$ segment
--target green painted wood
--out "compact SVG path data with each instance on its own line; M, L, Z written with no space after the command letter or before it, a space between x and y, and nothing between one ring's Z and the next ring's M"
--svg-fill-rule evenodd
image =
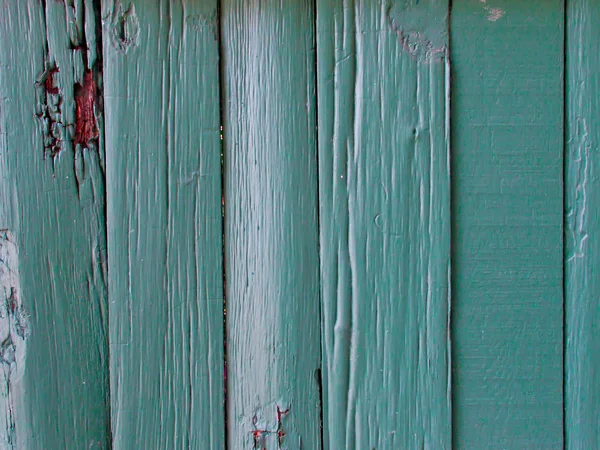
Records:
M598 82L600 25L600 3L589 0L572 0L567 3L566 55L566 79L567 137L565 170L565 320L566 353L565 358L565 425L566 447L570 449L583 449L600 448L600 336L597 331L600 318L600 283L598 279L598 269L600 262L600 218L594 211L600 199L600 180L597 174L600 162L598 147L600 143L600 107L597 100L600 86Z
M113 449L152 449L224 448L223 301L219 87L219 65L215 0L173 2L169 1L103 2L105 77L109 283L110 353Z
M74 1L67 7L61 2L8 0L2 3L0 25L0 230L0 318L0 449L21 449L110 448L106 316L106 269L105 198L102 137L75 146L75 130L82 127L81 114L77 114L77 83L83 84L86 65L94 71L91 79L101 84L96 42L99 17L91 1ZM88 124L102 131L101 109L88 109ZM101 90L86 103L101 101Z
M452 93L453 255L452 268L453 414L454 448L467 449L562 448L563 442L563 276L563 182L563 1L525 2L514 0L458 0L453 2L451 30L452 60Z
M318 68L320 224L322 299L323 306L324 428L327 449L451 448L450 366L449 335L450 203L448 105L448 1L440 0L383 3L346 0L318 1L317 20Z
M305 0L262 1L258 0L224 0L221 4L221 17L224 149L225 161L225 239L227 322L228 444L230 450L256 448L320 449L320 413L319 390L320 346L318 255L314 21L313 1Z

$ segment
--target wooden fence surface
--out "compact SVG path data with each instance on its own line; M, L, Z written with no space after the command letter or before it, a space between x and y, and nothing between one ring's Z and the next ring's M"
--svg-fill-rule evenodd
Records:
M384 0L133 0L3 0L0 9L0 449L462 449L600 449L600 281L600 216L593 205L600 201L600 101L600 4L591 0Z

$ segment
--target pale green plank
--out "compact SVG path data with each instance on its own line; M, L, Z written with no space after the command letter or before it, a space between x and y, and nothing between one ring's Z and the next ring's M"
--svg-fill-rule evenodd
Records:
M115 449L223 449L224 445L222 248L218 57L216 1L139 1L129 4L103 2L105 76L109 285L110 351L112 426Z
M222 81L224 88L225 217L225 250L227 285L227 326L228 442L230 450L256 448L320 449L318 370L320 366L316 140L314 34L314 13L311 1L297 0L270 1L248 0L224 0L221 5L223 62ZM287 412L278 418L278 410Z
M324 426L327 449L450 449L451 445L448 314L449 302L450 212L448 109L448 2L438 0L382 3L345 0L318 2L317 19L319 132L319 167L323 320Z
M106 254L104 180L101 142L94 141L85 149L71 144L76 121L74 93L75 83L83 82L84 56L96 70L96 23L100 20L93 10L91 1L74 1L67 7L61 2L3 1L0 23L0 199L0 228L9 230L0 236L1 263L0 328L2 375L0 385L0 449L21 449L110 448L108 399L105 260ZM45 63L47 69L57 66L60 70L48 84L44 83ZM30 314L27 332L23 332L24 314ZM74 52L71 47L87 43L88 49ZM98 126L102 131L101 111L96 107ZM16 310L6 304L11 296L16 303ZM100 83L101 75L96 71L95 76Z
M562 448L563 442L563 276L563 226L563 3L559 0L528 2L513 0L455 0L451 16L452 71L453 253L452 275L453 409L454 447L460 449L501 449Z
M598 277L600 262L600 217L595 211L600 201L600 179L597 172L600 167L600 156L597 151L600 141L600 106L597 99L600 92L598 73L600 69L600 3L590 0L572 0L567 3L566 85L567 133L565 187L566 240L565 263L566 352L565 359L565 425L566 447L571 450L600 448L600 336L599 332L600 316L600 281Z

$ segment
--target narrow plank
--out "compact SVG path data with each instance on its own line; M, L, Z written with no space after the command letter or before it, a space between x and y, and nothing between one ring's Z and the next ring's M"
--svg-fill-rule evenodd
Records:
M522 2L515 0L458 0L453 2L451 30L452 54L452 95L453 251L452 270L453 400L454 448L539 448L562 448L563 442L563 276L563 183L563 4L561 0Z
M598 76L600 65L600 4L590 0L572 0L567 3L566 56L566 82L567 132L565 186L566 241L565 262L566 353L565 358L565 432L567 449L600 448L600 338L597 325L600 319L600 282L597 277L600 264L600 218L593 210L600 200L600 181L596 173L600 163L600 157L596 150L600 142L600 108L597 98L600 87Z
M224 0L221 4L222 73L224 90L223 114L225 167L225 249L227 288L227 344L228 444L230 449L267 448L320 449L320 416L318 371L320 364L316 135L313 1L307 0Z
M321 283L323 308L324 428L327 449L451 448L449 319L450 205L448 112L448 1L440 0L383 3L348 0L318 1L317 20L318 74Z
M224 448L223 310L219 82L216 0L174 2L170 1L103 2L104 30L107 176L111 393L113 445L116 449L151 449Z
M76 0L70 3L9 0L3 2L0 23L0 198L0 336L0 364L2 368L0 379L0 448L13 449L86 448L110 448L108 397L108 353L106 329L107 292L105 271L106 249L102 125L101 109L93 107L101 100L101 92L92 92L93 83L101 83L101 61L98 57L96 35L100 18L91 1ZM76 84L87 85L86 123L101 133L76 134L82 128L81 93ZM84 80L84 69L91 69L87 84Z

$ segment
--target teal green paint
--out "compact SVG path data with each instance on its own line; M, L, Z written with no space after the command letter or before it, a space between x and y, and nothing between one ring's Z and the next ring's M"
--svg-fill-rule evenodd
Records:
M223 298L218 44L216 38L216 1L161 2L136 1L132 5L103 1L103 20L107 171L107 190L111 395L113 449L220 449L224 448L223 325Z
M451 448L448 314L449 302L450 222L449 142L448 130L448 3L444 1L396 2L389 5L348 0L317 1L318 94L321 280L323 310L324 422L325 442L328 449Z
M320 407L317 375L320 364L316 134L314 43L314 13L311 1L287 0L280 1L226 0L221 3L222 66L225 172L225 252L227 287L227 328L228 442L230 450L258 448L320 449ZM277 420L277 407L290 411ZM285 433L279 446L278 431Z
M0 298L2 353L0 384L0 447L19 449L109 448L108 383L106 320L105 314L107 297L105 271L106 251L102 141L91 144L88 149L73 148L69 125L75 123L74 84L83 80L83 52L72 52L71 45L85 36L90 49L88 56L90 65L95 64L95 20L91 1L74 1L68 9L60 2L10 0L3 2L0 23L0 194L0 229L8 229L8 236L2 232L0 250L3 254L0 273L6 273L5 252L12 246L8 266L14 271L12 280L2 279ZM16 361L10 366L11 356L5 341L9 329L13 330L18 314L12 316L6 304L7 288L16 287L16 300L29 315L29 336L20 340L18 334L11 335ZM49 88L59 88L55 93L47 93L42 81L46 62L48 69L55 64L60 68ZM54 159L43 147L52 141L52 134L60 140L61 150ZM45 115L46 108L56 121L52 130ZM63 102L58 112L59 98Z
M563 5L561 1L525 2L514 0L454 1L451 17L452 83L453 262L452 267L453 417L454 447L460 449L483 448L562 448L563 442L563 307L562 248L563 198Z
M600 162L598 147L600 143L600 108L597 100L599 92L598 73L600 66L599 52L600 26L600 3L589 0L571 0L567 5L566 85L567 129L565 188L566 239L565 266L566 347L565 364L565 404L566 420L565 424L566 444L567 449L588 449L600 447L600 338L598 331L600 316L600 283L598 279L598 269L600 261L600 219L596 211L600 198L600 180L597 174Z

